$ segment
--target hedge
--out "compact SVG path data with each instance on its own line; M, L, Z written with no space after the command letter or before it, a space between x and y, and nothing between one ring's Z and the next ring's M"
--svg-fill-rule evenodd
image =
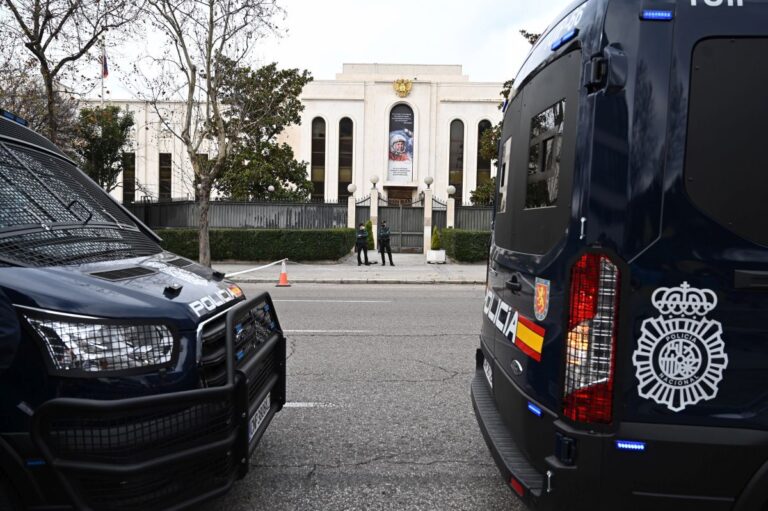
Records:
M337 260L348 254L355 244L355 229L324 229L312 230L290 229L210 229L211 258L215 260L272 261L288 257L293 260L303 261L318 260ZM166 250L191 259L198 260L198 229L158 229L157 234L163 238L162 247Z
M442 243L448 257L460 262L475 262L487 260L490 245L491 231L477 231L454 229L444 229L441 231Z

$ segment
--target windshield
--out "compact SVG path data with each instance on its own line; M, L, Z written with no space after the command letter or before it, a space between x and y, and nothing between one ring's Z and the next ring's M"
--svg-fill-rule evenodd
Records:
M0 143L0 259L6 263L27 266L46 266L103 261L154 254L161 251L160 247L146 236L123 210L111 201L104 191L68 162L41 152L12 144Z

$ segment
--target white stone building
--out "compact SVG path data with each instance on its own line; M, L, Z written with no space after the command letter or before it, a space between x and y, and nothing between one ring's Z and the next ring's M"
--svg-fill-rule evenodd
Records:
M501 120L499 106L501 83L471 82L459 65L345 64L335 80L316 80L305 86L301 99L305 107L301 125L291 126L280 137L292 146L297 159L308 162L310 178L314 184L313 199L330 201L346 197L348 184L357 186L357 195L367 194L373 175L379 178L379 190L392 201L410 202L416 199L426 177L431 175L436 196L446 198L449 184L457 187L456 201L468 202L471 190L495 173L490 163L478 157L478 133ZM133 111L136 123L132 144L135 156L134 187L130 175L114 193L119 200L139 200L144 196L163 199L195 197L189 162L180 143L161 123L148 103L132 101L111 101ZM180 112L180 105L168 104L168 108Z

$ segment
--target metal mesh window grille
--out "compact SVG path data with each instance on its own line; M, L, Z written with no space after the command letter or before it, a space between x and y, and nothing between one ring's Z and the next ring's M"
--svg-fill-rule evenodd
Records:
M162 325L114 325L89 322L68 321L63 319L27 317L28 322L43 341L54 368L60 371L74 370L87 372L116 371L166 365L170 363L174 354L174 337L168 328Z

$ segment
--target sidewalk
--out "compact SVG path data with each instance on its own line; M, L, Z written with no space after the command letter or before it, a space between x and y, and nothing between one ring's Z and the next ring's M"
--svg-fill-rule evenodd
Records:
M382 268L380 258L376 258L379 254L369 250L369 261L378 263L370 266L358 266L355 254L348 256L338 262L304 264L289 261L287 267L289 283L369 284L485 284L486 267L485 263L475 264L426 264L424 254L393 254L394 268L388 265ZM262 283L277 284L281 270L281 264L236 276L231 279L241 283ZM224 273L229 274L264 265L265 263L213 262L213 268Z

